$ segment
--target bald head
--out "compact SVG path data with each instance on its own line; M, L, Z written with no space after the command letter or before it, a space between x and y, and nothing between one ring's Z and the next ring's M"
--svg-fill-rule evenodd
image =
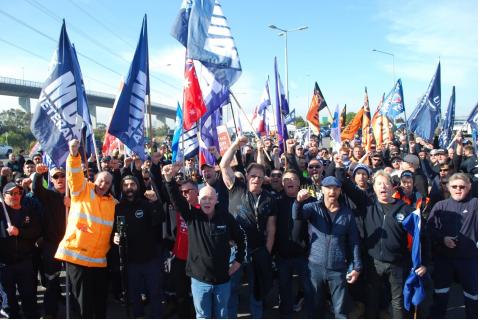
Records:
M212 216L214 212L218 197L216 192L214 188L210 186L207 185L200 189L198 199L199 197L199 200L200 206L203 212L209 216Z
M105 171L100 171L96 176L94 184L95 184L95 191L98 195L102 196L106 194L110 188L112 184L113 178L111 174L109 172Z

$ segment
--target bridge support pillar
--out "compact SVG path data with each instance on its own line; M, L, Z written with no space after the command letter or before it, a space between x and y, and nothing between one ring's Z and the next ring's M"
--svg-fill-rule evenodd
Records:
M31 105L30 98L28 97L18 97L19 104L27 113L31 113Z
M89 104L89 110L92 122L92 128L95 129L97 128L97 121L96 106L91 104Z
M160 122L159 127L161 127L165 125L166 125L166 116L164 115L156 115L157 122L158 121Z

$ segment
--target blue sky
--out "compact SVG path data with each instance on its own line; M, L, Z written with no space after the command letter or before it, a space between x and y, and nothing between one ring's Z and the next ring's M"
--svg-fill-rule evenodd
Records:
M395 76L402 79L408 116L426 90L440 58L442 69L442 115L446 110L453 85L456 86L457 115L467 115L477 100L477 34L477 2L472 0L404 1L345 1L284 1L220 0L235 39L244 72L232 89L246 110L252 111L260 98L267 75L273 75L273 57L277 55L282 79L285 84L284 59L284 39L267 26L273 24L286 29L308 25L308 30L289 33L288 40L290 106L300 115L305 116L314 86L317 81L332 112L337 104L347 104L347 111L357 111L363 103L364 87L368 88L371 109L375 109L383 92L388 92L393 85L392 56L373 52L373 48L395 54ZM47 74L48 63L57 44L61 25L60 17L66 19L68 33L78 52L106 66L102 68L80 55L79 58L87 89L115 94L121 76L127 73L139 35L143 14L147 12L150 53L152 100L174 106L182 95L184 49L169 33L180 5L180 0L144 1L42 0L3 1L0 11L0 23L3 31L0 35L0 76L44 82ZM0 98L0 108L16 107L16 99ZM109 115L109 108L98 111L99 121L105 123ZM56 41L51 41L23 24L34 28Z

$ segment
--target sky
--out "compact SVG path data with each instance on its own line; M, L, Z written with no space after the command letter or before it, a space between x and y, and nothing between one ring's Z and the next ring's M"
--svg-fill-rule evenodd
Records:
M273 78L273 59L277 56L280 75L285 86L285 39L268 26L272 24L287 30L308 26L306 30L288 33L288 65L290 109L305 118L316 80L333 114L336 105L347 105L347 112L357 112L363 103L365 86L367 87L371 109L375 110L383 92L390 92L396 78L402 78L407 118L427 89L440 59L441 64L442 116L447 108L453 85L456 86L456 116L466 116L478 100L478 45L478 20L477 1L471 0L407 0L403 1L383 0L362 1L358 0L310 0L282 1L220 0L237 46L243 71L237 83L231 88L246 111L251 114L258 103L267 77ZM86 89L115 94L121 77L127 74L139 36L143 15L148 14L148 28L152 101L174 106L182 99L184 48L169 34L182 0L95 1L91 0L0 0L0 49L0 76L42 82L46 79L50 59L57 45L63 17L66 21L67 31L78 52ZM16 98L0 97L0 110L19 106ZM98 122L107 123L112 109L98 108ZM374 48L395 55L393 60L391 55L372 51Z

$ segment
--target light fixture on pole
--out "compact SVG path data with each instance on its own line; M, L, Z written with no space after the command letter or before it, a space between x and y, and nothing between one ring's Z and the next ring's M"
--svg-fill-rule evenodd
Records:
M287 100L290 104L289 96L288 75L288 32L300 31L308 29L308 26L304 26L292 29L287 30L276 26L277 25L269 25L269 28L277 30L282 32L278 35L281 36L285 36L285 80L286 94Z
M383 54L388 55L392 57L392 63L393 73L394 83L396 83L395 66L395 55L392 53L380 50L374 49L372 49L373 52L377 52Z

